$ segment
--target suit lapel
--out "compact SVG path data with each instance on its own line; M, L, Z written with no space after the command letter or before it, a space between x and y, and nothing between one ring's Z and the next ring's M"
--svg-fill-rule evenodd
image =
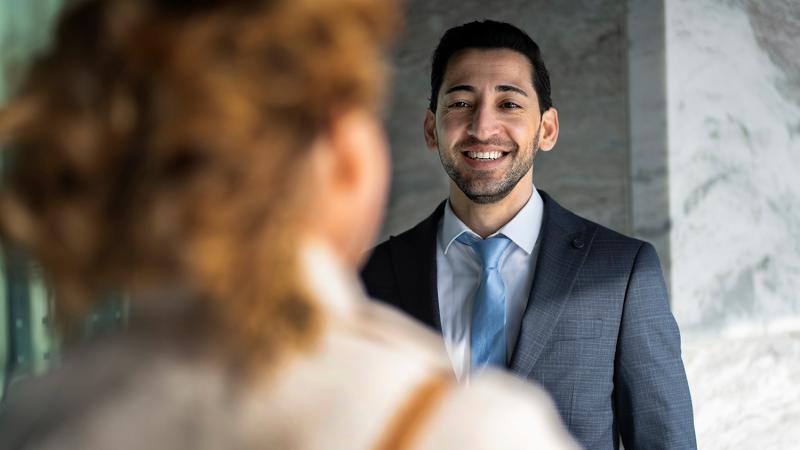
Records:
M566 303L578 273L590 249L596 228L564 209L545 193L540 190L544 203L544 212L539 252L533 284L527 307L523 315L520 331L510 365L512 371L526 377L530 373L551 335Z
M445 202L442 202L430 216L411 230L396 237L389 238L390 248L393 265L400 292L402 307L406 312L439 332L442 330L438 304L436 254L436 240L438 225L443 214Z

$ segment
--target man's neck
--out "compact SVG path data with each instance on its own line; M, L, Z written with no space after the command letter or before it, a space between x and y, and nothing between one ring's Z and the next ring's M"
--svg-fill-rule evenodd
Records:
M475 203L471 200L451 181L450 186L450 204L454 214L475 233L484 238L496 232L514 218L530 199L533 188L531 177L524 177L507 196L497 202L486 204Z

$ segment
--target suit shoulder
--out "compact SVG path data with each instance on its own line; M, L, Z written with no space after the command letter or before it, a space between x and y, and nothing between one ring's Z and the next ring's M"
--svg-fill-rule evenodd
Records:
M595 224L597 228L596 240L603 243L612 244L612 243L617 245L626 247L637 250L647 243L639 239L621 233L599 224Z
M618 255L625 254L630 255L634 265L633 270L652 269L656 271L660 277L662 272L660 259L655 248L650 242L628 236L605 227L598 225L598 233L595 242L599 247L607 249L614 252Z
M382 242L371 249L368 253L367 259L362 271L362 274L372 271L380 267L386 266L386 265L391 263L391 255L389 245L389 240Z
M383 289L393 285L393 269L389 242L388 240L373 248L360 273L362 279L368 292L371 296L375 296L375 292L376 288Z
M547 218L568 234L585 231L589 231L594 237L595 242L612 243L627 245L636 248L640 247L643 243L641 240L625 235L577 214L561 205L545 192L539 191L545 203L545 207Z
M602 260L605 266L610 259L618 264L627 261L624 266L631 268L643 247L653 247L640 239L625 235L577 214L559 205L548 196L547 201L549 205L550 219L568 235L581 234L591 240L590 260Z
M626 235L565 209L564 211L571 216L573 220L581 224L581 228L594 230L595 243L608 244L625 247L637 250L646 243L645 241Z
M392 272L393 259L398 256L402 259L408 251L424 248L434 239L438 222L443 213L444 203L443 201L431 215L411 228L382 242L373 248L369 257L362 271L362 278L369 284L372 280L383 279Z
M420 240L418 236L422 233L421 229L425 223L424 221L396 236L391 236L373 248L370 252L360 274L368 293L372 297L387 300L387 296L391 298L396 290L395 271L394 265L398 250L402 256L404 248L414 247Z
M386 240L378 244L369 251L369 255L362 269L361 274L362 278L368 282L379 279L385 278L392 270L392 247L396 245L402 245L412 240L419 225L418 225L396 236L392 235Z

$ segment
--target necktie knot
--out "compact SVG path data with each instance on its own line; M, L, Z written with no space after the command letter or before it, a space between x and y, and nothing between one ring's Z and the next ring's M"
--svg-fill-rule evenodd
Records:
M482 240L464 233L457 239L461 242L472 247L481 260L483 270L491 270L496 269L501 255L511 242L506 236L498 235Z

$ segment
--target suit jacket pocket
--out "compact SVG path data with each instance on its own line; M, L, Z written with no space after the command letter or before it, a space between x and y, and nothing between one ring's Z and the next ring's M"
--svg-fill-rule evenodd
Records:
M595 339L601 337L603 329L603 320L599 318L577 319L566 319L560 319L553 332L552 337L552 341L565 341L587 339Z

